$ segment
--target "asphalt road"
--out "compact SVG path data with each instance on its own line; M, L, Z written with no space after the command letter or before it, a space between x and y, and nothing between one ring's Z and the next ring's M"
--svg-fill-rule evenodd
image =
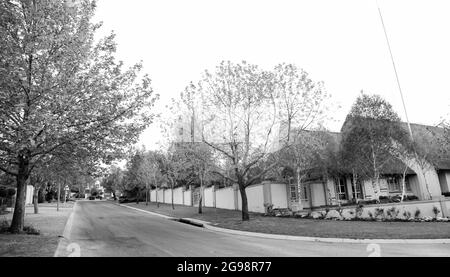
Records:
M71 227L68 233L68 238L62 238L55 256L108 257L116 256L123 257L174 257L196 257L237 256L241 257L288 256L325 256L329 257L342 256L408 256L450 256L450 244L380 244L376 246L365 244L309 242L261 238L221 233L170 220L138 211L122 207L106 201L79 201L75 207Z

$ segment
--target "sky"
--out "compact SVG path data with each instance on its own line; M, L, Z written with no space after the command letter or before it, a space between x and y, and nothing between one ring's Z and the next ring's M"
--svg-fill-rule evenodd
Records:
M308 72L315 81L324 81L326 89L338 109L333 115L334 120L324 125L332 131L339 131L351 106L361 92L380 95L390 102L404 121L405 116L388 48L379 15L376 0L294 0L158 0L98 0L97 12L94 21L102 21L104 25L98 36L105 35L113 30L118 44L117 58L130 65L142 60L145 72L151 77L153 90L162 96L154 111L163 112L170 99L177 96L191 81L197 82L205 69L213 69L223 60L238 62L245 60L268 70L280 63L292 63ZM450 102L450 15L450 1L446 0L379 0L404 96L410 122L435 126L445 117L449 118ZM148 149L156 149L162 137L158 125L154 124L142 134L140 143Z

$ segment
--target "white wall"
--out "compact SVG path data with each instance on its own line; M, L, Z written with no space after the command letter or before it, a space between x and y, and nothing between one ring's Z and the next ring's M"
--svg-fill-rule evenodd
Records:
M192 204L192 195L191 197L192 193L191 190L188 190L184 191L184 205L189 206L193 205Z
M28 205L34 204L33 203L33 199L34 187L30 185L27 185L26 192L26 200L25 204Z
M264 190L263 192L264 186L262 185L255 185L257 186L252 186L247 188L246 191L248 202L248 207L249 211L254 212L264 213L265 212L264 201Z
M181 187L174 189L173 196L174 200L174 204L183 205L183 188Z
M274 209L281 208L288 208L287 195L287 189L285 184L271 184L271 194L273 207Z
M214 207L214 189L213 187L209 187L204 189L204 206L209 207Z
M235 210L234 194L234 190L233 187L229 187L225 188L216 190L216 208Z
M172 202L172 193L171 189L166 189L164 192L164 203L169 204L173 203Z
M156 202L156 190L151 190L150 193L150 201L152 202Z
M159 199L157 199L159 203L164 203L163 190L161 189L160 188L157 192L157 198Z

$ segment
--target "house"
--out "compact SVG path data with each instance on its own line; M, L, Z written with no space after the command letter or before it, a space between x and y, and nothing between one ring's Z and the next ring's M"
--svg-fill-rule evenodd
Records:
M299 189L295 174L288 180L289 194L289 206L293 211L305 209L312 209L329 206L344 205L361 201L374 200L376 195L382 198L402 195L402 188L403 174L405 178L405 194L412 199L425 200L432 200L439 199L444 195L448 195L450 182L450 152L446 152L443 148L442 140L444 132L443 128L416 124L410 124L416 146L421 148L421 155L415 159L407 155L395 157L382 167L379 183L375 182L371 179L359 180L355 182L351 170L339 168L335 160L341 146L342 136L342 131L353 123L349 117L344 124L340 133L321 131L312 132L313 135L319 135L326 139L325 147L330 154L327 158L326 164L322 168L314 167L310 168L306 178L302 181ZM408 127L406 123L399 123L406 132Z

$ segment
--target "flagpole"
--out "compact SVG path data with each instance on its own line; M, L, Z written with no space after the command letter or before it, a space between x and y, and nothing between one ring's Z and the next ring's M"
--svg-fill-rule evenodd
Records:
M409 131L412 141L414 141L414 139L413 134L406 107L403 94L398 75L396 66L391 48L385 25L384 22L381 10L377 0L376 1L376 2L380 18L385 36L387 43L392 63L396 78L397 83L401 98L405 115Z

